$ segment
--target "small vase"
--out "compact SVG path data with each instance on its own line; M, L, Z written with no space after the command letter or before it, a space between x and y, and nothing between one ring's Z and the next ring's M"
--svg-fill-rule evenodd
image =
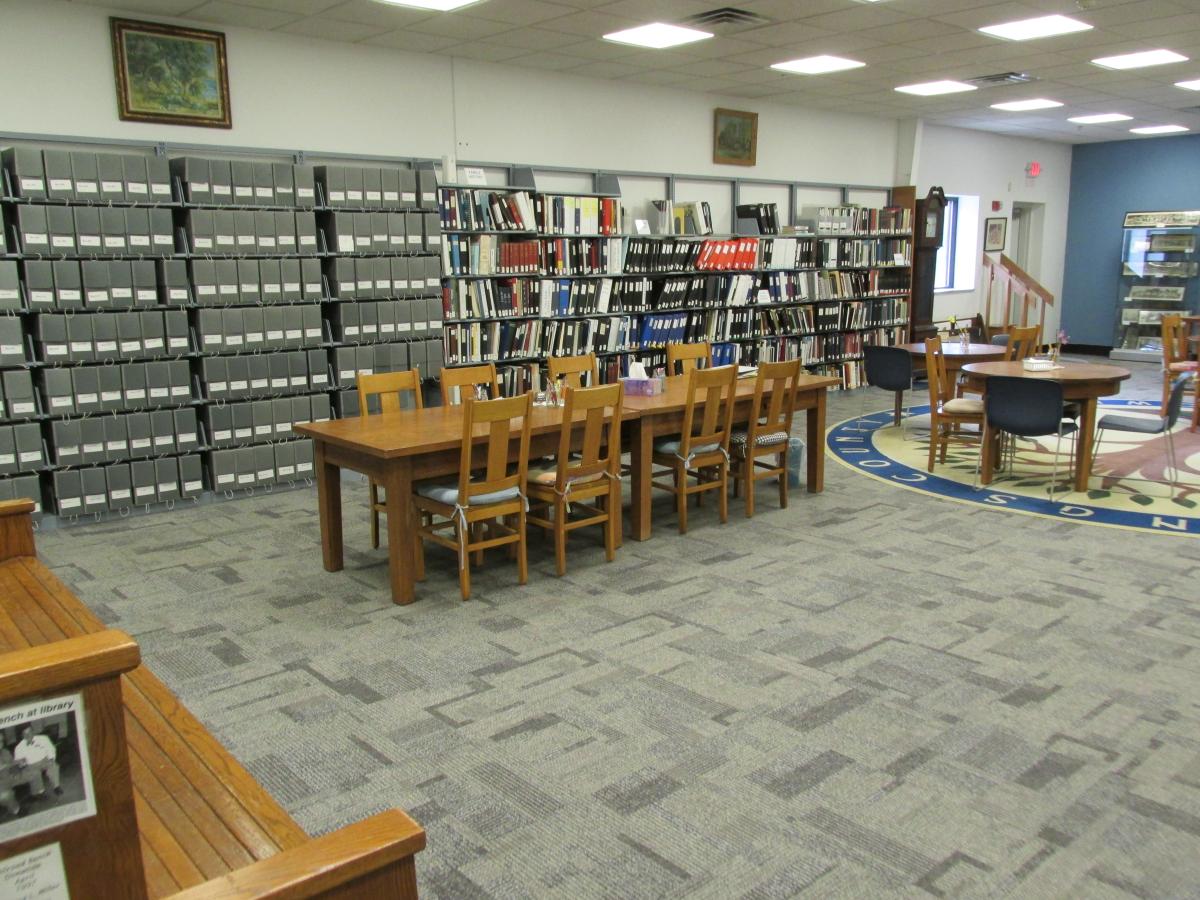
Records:
M959 336L961 349L965 353L969 347L969 333L965 331L962 331Z

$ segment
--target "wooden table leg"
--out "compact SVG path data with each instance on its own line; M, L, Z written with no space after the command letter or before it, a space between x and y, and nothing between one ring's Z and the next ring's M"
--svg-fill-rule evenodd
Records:
M807 491L811 493L823 492L823 485L825 454L824 439L826 412L826 388L821 388L816 394L816 404L806 412L806 438L808 450L807 471Z
M341 571L343 567L343 542L340 467L326 462L324 441L316 440L314 444L314 464L318 490L318 504L324 569L330 572Z
M649 539L651 534L651 512L652 442L653 432L648 420L644 417L631 423L632 438L631 444L631 535L634 540L643 541Z
M1087 492L1089 485L1091 460L1094 437L1097 399L1092 396L1082 401L1078 438L1077 442L1075 490L1081 492Z
M412 501L412 468L410 458L389 460L385 479L389 568L392 600L397 604L413 603L414 597L415 568L413 523L415 516Z

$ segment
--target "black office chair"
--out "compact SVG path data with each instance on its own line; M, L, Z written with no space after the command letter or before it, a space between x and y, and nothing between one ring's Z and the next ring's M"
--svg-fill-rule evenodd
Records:
M1064 435L1072 435L1072 451L1077 427L1073 422L1063 420L1063 390L1061 384L1054 381L1028 378L995 376L988 379L985 400L985 432L995 429L1017 437L1057 436L1050 491L1051 501L1055 496L1061 440ZM1011 476L1015 452L1015 441L1009 455L1009 472ZM986 432L984 440L991 439Z
M895 399L893 424L902 426L905 418L903 403L903 392L913 390L913 362L909 352L897 347L868 345L864 347L864 371L867 385L894 392ZM858 431L862 431L861 421L866 412L867 392L863 392Z
M1155 420L1116 414L1109 414L1102 417L1097 424L1097 432L1093 447L1093 469L1099 446L1105 430L1147 435L1163 434L1167 451L1168 467L1174 474L1170 481L1172 488L1178 485L1178 474L1173 435L1173 430L1180 416L1183 398L1189 382L1194 376L1189 374L1177 378L1172 385L1168 401L1166 413ZM1145 479L1134 479L1122 478L1122 480L1141 481Z

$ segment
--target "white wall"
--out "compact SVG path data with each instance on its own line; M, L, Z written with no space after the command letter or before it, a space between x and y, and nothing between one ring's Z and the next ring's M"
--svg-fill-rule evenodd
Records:
M1011 221L1013 201L1045 204L1040 246L1032 248L1030 272L1057 298L1061 298L1070 182L1071 145L926 124L924 128L916 167L918 194L922 197L932 185L941 185L947 193L980 196L978 246L957 249L977 259L981 257L985 218L1002 216L1010 219L1006 247L1011 248L1017 236ZM954 292L938 294L935 299L935 318L943 319L952 314L961 318L983 311L983 287L981 275L973 292ZM1055 333L1061 312L1057 305L1046 312L1047 335ZM1026 177L1025 166L1033 160L1042 163L1042 174L1036 178ZM992 212L992 201L1002 201L1001 211Z
M451 153L465 160L735 177L888 185L892 184L897 131L892 121L580 77L249 29L221 28L226 34L234 128L227 130L128 123L117 119L107 10L58 0L0 0L0 82L6 86L0 128L3 132L78 136L435 158ZM719 105L760 111L758 163L753 169L711 163L712 110Z

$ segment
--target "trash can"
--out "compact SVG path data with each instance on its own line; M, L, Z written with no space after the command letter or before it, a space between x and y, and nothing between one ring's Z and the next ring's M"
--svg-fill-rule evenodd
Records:
M804 458L805 444L801 438L793 436L789 438L788 469L788 484L790 488L800 488L803 484L802 472L804 471Z

